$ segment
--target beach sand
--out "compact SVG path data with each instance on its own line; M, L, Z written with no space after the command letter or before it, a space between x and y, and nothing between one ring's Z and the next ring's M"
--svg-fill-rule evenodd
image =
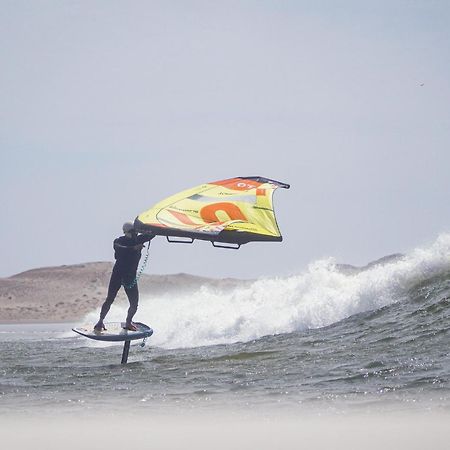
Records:
M108 411L99 410L97 416L43 419L34 418L20 419L12 417L2 418L2 443L5 448L10 446L18 450L32 448L51 450L62 448L69 450L87 447L117 449L123 448L166 449L226 450L233 449L251 450L338 449L393 450L401 449L416 450L431 449L436 450L447 449L450 437L449 416L432 414L404 416L329 417L281 416L270 418L245 418L227 415L172 417L141 416L137 417L108 417Z

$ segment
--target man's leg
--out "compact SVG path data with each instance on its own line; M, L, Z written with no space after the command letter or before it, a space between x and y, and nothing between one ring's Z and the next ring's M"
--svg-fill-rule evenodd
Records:
M130 329L132 329L132 321L133 317L137 311L139 298L139 293L137 284L136 284L131 288L125 288L126 294L127 294L130 305L128 311L126 321L126 327Z
M103 322L106 316L109 311L112 304L116 297L119 290L121 286L122 280L121 274L113 269L110 280L108 289L108 293L104 303L101 308L100 314L100 318L98 322L94 327L95 330L100 331L104 328Z

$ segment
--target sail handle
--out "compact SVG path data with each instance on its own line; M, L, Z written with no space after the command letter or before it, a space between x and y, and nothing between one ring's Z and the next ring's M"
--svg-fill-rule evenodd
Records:
M241 244L237 243L235 244L225 245L216 241L211 241L213 247L217 248L230 249L237 250L240 248Z
M194 239L190 237L177 237L174 239L169 236L166 236L167 241L170 243L171 243L192 244L194 241Z

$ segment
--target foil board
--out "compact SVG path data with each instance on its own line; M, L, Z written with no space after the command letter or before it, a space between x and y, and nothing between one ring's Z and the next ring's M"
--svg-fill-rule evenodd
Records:
M147 325L137 322L133 322L137 329L137 331L133 331L124 329L126 323L122 322L111 322L109 323L104 323L106 330L100 331L96 331L93 329L93 325L85 325L71 329L75 332L87 338L102 341L113 341L117 342L124 341L128 341L147 338L153 334L153 330Z

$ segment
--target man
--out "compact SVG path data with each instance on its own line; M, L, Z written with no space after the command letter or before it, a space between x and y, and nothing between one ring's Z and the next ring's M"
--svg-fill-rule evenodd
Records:
M115 257L116 261L112 271L107 297L101 308L100 319L94 327L94 331L101 331L106 329L103 322L121 286L123 286L127 295L130 304L125 325L125 329L136 331L137 327L133 324L132 319L136 312L138 305L139 295L136 276L138 264L141 257L141 251L145 242L149 242L155 235L145 234L137 235L132 222L126 222L123 226L123 231L124 235L114 240L113 247L115 251Z

